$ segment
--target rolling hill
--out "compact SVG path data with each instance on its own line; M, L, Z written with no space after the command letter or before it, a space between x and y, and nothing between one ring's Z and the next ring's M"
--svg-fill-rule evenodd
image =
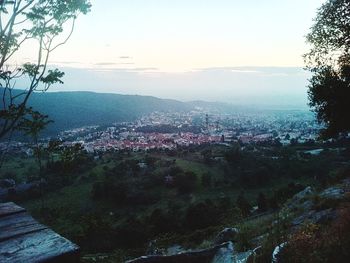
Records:
M30 100L29 104L37 110L50 116L54 123L50 125L46 131L50 133L81 126L90 125L98 125L109 124L114 122L129 121L133 120L145 114L155 111L186 111L192 109L191 105L179 101L162 99L149 96L125 95L87 92L49 92L47 93L34 93Z

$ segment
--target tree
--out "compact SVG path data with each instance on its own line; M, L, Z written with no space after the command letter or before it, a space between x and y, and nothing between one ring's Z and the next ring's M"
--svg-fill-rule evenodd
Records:
M47 151L47 166L50 167L54 162L54 154L57 154L62 144L62 142L58 140L51 140L48 142Z
M62 168L64 172L71 172L72 170L77 168L79 163L83 157L84 153L84 149L83 147L80 143L76 143L76 144L69 146L63 147L63 148L60 155L60 159L62 164Z
M20 131L23 131L25 135L29 136L33 139L34 147L34 154L36 158L39 168L39 172L41 178L42 172L42 156L43 150L39 143L39 137L40 131L42 131L48 123L52 122L53 121L49 120L47 115L40 114L38 111L34 111L31 107L27 108L26 107L26 111L30 117L31 118L24 117L20 120L17 126Z
M228 163L233 164L240 163L238 162L242 161L242 154L241 149L239 144L238 143L234 145L226 152L225 153L225 158Z
M328 0L318 11L317 16L309 34L307 36L307 42L312 45L310 51L304 56L307 67L313 74L310 80L308 93L309 99L309 104L316 113L319 122L324 124L325 126L321 133L321 137L326 138L336 137L341 133L350 131L350 125L348 113L350 112L350 9L350 2L347 0Z
M0 0L0 90L2 98L2 105L0 109L0 140L19 128L19 124L23 119L27 119L33 117L28 109L27 103L32 93L36 91L47 91L51 85L62 82L63 73L57 69L48 69L48 63L50 54L60 46L65 44L73 33L76 19L79 14L86 14L90 9L90 4L88 0ZM14 66L15 61L11 60L24 44L30 44L34 54L37 56L35 63L25 63L21 66ZM16 87L16 83L19 79L22 80L29 79L25 87ZM68 34L64 37L64 27L71 26Z
M217 208L214 203L209 200L205 200L207 201L191 205L187 208L185 218L185 225L187 225L188 229L193 230L206 228L214 225L218 224L219 220L219 212Z
M212 149L207 149L203 151L202 150L201 154L203 158L205 164L210 164L212 160L213 155L212 154Z
M237 206L241 211L243 217L246 217L250 215L250 211L252 208L252 207L247 200L244 195L244 194L243 190L239 195L236 201L236 204Z

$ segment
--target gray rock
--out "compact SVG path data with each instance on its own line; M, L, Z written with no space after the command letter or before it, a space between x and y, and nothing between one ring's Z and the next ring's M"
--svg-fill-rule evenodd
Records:
M253 251L249 250L251 251L249 251L238 253L233 256L233 261L231 262L238 263L247 263L251 256L253 255Z
M307 187L302 191L294 195L293 198L294 201L301 200L313 194L314 192L310 186Z
M307 206L310 204L308 203L304 203L308 200L305 200L305 198L309 197L314 194L314 192L310 186L308 186L302 191L294 195L289 204L288 205L289 208L294 208L302 206ZM312 204L311 205L312 207Z
M314 223L324 223L328 221L333 220L336 218L336 211L331 208L329 209L323 210L315 213L312 217L313 224Z
M324 198L333 199L341 199L343 198L345 194L345 190L341 188L337 187L326 188L323 192L321 192L320 196Z
M219 249L211 262L212 263L233 263L234 261L233 257L234 251L233 243L232 242L228 242L230 243L225 247L223 247Z
M224 228L216 237L213 243L216 245L218 245L228 241L234 241L237 236L237 235L239 232L240 231L236 228Z
M313 207L314 203L314 202L310 200L307 200L301 204L300 207L301 208L304 210L309 210Z

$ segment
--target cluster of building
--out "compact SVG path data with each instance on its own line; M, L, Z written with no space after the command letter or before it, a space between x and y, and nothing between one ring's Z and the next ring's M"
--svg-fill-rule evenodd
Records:
M80 143L89 152L97 152L115 150L130 150L135 151L157 149L175 149L178 147L182 147L212 143L227 143L238 141L245 143L254 143L274 140L284 144L288 144L292 141L304 142L316 139L319 132L320 128L312 115L308 112L297 111L287 112L255 112L247 113L243 112L231 114L208 113L201 109L188 112L175 112L169 113L159 112L155 112L131 122L115 123L107 127L95 126L88 126L62 132L58 135L57 139L62 140L65 146ZM9 150L9 146L11 152L24 152L30 155L30 148L29 144L17 142L11 142L10 144L0 143L0 151ZM46 145L48 140L41 142Z
M176 112L169 113L155 112L149 115L143 117L133 122L123 123L116 123L108 127L103 128L96 126L91 126L61 133L59 138L67 143L81 143L88 152L116 150L122 150L126 149L135 151L157 149L175 149L178 147L211 143L227 143L238 141L245 143L254 143L274 140L286 145L293 141L304 142L316 139L319 132L320 127L310 113L301 111L293 112L244 113L230 114L225 115L221 114L209 114L199 109L198 110L184 113ZM170 126L170 131L161 131L164 127L169 128ZM141 131L143 127L147 127L147 132Z
M202 134L184 133L177 134L169 133L171 134L153 133L132 133L125 138L120 139L108 138L102 138L89 142L83 143L85 149L89 152L99 151L118 150L124 150L124 149L136 151L142 150L161 149L165 150L166 149L170 150L175 149L180 146L201 145L202 144L220 142L223 138L220 136L214 136Z

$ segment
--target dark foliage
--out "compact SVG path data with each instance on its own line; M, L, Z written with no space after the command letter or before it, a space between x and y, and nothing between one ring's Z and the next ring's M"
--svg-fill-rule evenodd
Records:
M217 206L212 202L210 201L205 201L207 202L203 202L190 206L187 210L185 219L187 228L191 229L192 230L204 228L217 224L219 219L218 215L219 213Z
M321 134L324 138L335 137L341 133L350 131L350 126L348 113L350 112L350 107L348 102L350 101L350 52L350 4L348 0L328 0L319 10L313 26L306 39L310 43L312 47L309 53L305 55L308 69L313 73L309 86L309 94L310 105L317 114L318 120L324 124L325 128Z
M250 215L250 211L252 208L251 204L248 201L245 197L243 192L241 192L238 197L236 201L236 204L237 206L240 210L243 217L249 216Z
M264 212L268 210L268 202L266 196L262 193L260 192L258 197L257 200L258 211L260 212Z

